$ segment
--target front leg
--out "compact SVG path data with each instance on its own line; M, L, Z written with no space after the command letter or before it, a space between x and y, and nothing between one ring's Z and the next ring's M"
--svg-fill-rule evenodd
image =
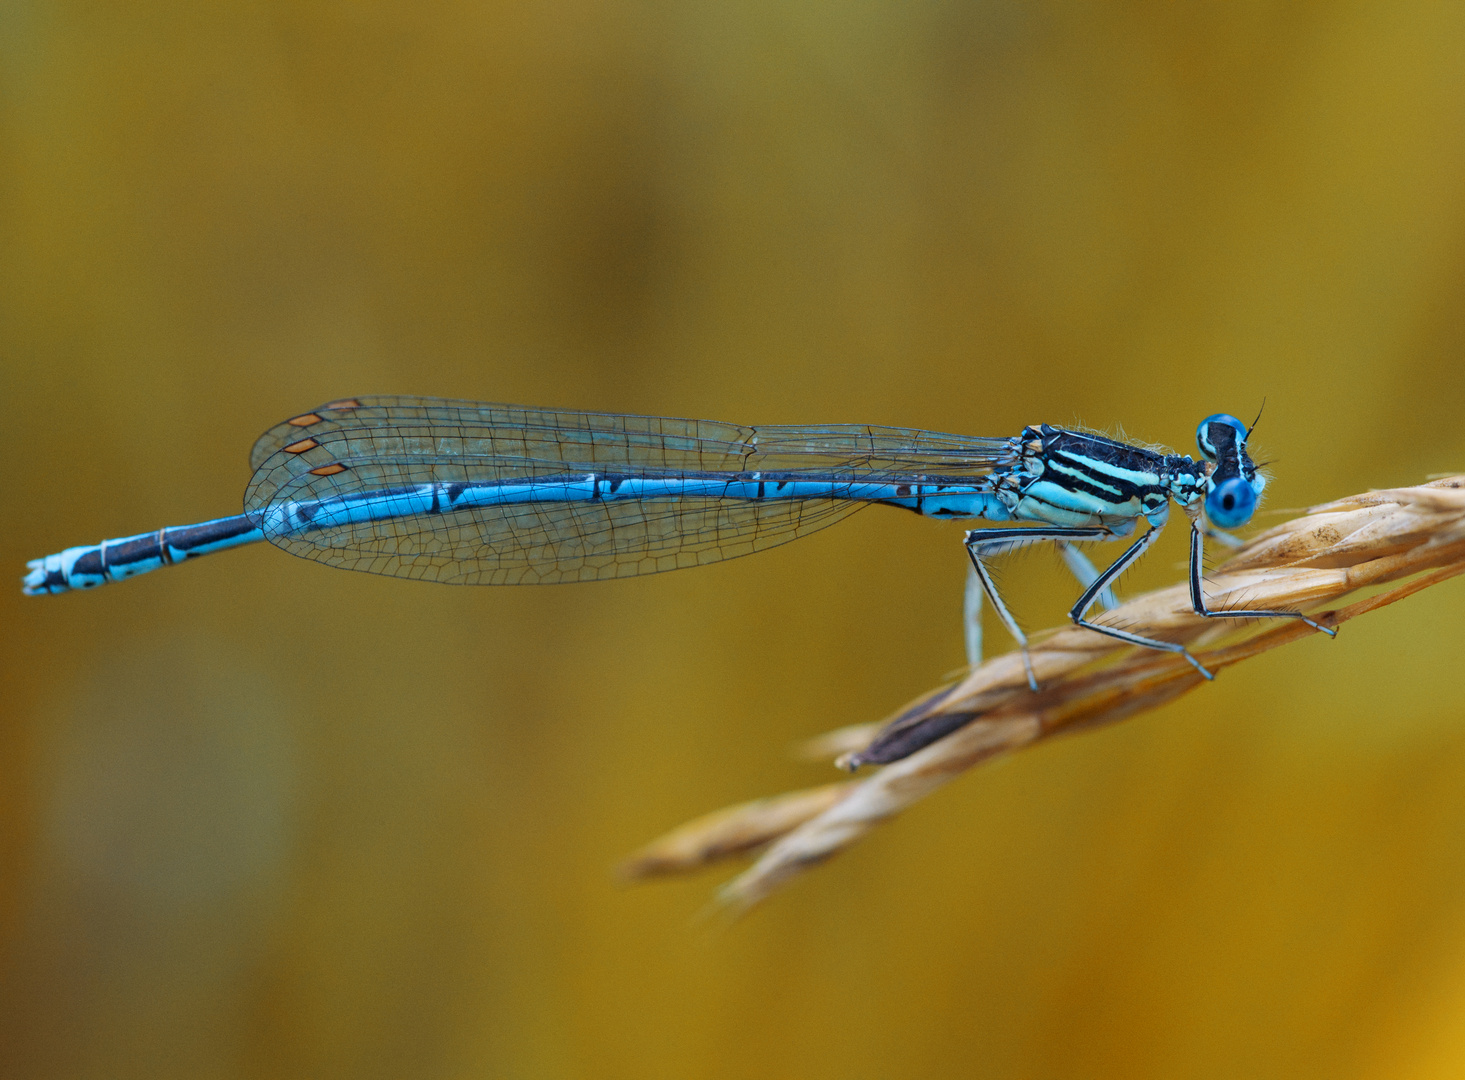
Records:
M1251 618L1278 617L1299 619L1311 627L1331 637L1336 636L1336 629L1322 626L1299 611L1288 610L1236 609L1215 611L1207 609L1203 593L1202 582L1204 551L1204 534L1199 524L1192 526L1189 574L1189 582L1192 606L1196 614L1206 618Z

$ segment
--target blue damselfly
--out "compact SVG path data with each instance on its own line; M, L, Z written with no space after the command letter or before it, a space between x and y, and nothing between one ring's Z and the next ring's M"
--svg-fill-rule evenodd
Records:
M976 579L1027 659L1026 639L996 589L985 557L1023 544L1051 540L1063 546L1086 588L1069 613L1074 623L1129 643L1183 655L1205 678L1213 677L1183 646L1091 621L1087 613L1160 536L1173 499L1191 521L1189 580L1193 609L1206 618L1294 617L1332 635L1297 610L1207 610L1202 591L1203 540L1250 521L1265 483L1246 449L1251 429L1229 414L1209 416L1197 429L1201 461L1081 431L1038 424L1013 437L975 437L863 425L747 427L708 421L532 408L415 397L364 397L334 401L277 425L256 441L243 514L70 549L29 563L25 593L52 594L95 587L207 553L265 540L304 558L376 574L460 584L535 584L618 578L700 565L764 550L829 525L868 504L895 506L926 517L1026 523L970 530L964 541ZM1131 536L1142 517L1150 527L1100 574L1069 544Z

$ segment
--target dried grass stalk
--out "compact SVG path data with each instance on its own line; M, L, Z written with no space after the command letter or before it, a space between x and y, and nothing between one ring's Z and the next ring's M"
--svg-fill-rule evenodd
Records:
M731 807L686 824L633 856L623 869L637 878L684 871L766 845L757 862L719 891L721 902L736 908L749 908L805 869L828 858L882 822L978 763L1063 732L1110 723L1164 704L1204 683L1184 658L1128 645L1072 625L1033 642L1031 656L1042 690L1029 691L1018 653L1002 654L974 669L960 682L927 695L898 715L895 725L952 730L928 746L863 778ZM1465 571L1465 475L1415 487L1370 492L1314 508L1306 514L1262 533L1208 576L1206 593L1212 607L1298 608L1330 628ZM1106 614L1105 619L1148 636L1184 642L1212 672L1317 632L1299 621L1207 621L1193 614L1184 584L1142 595ZM843 728L809 744L826 759L858 753L881 728L875 724ZM1400 583L1340 609L1316 610L1362 588Z

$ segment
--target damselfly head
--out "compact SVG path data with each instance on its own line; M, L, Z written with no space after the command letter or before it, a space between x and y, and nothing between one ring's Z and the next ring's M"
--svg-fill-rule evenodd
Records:
M1265 481L1248 454L1246 447L1249 430L1242 421L1228 414L1215 414L1202 421L1197 430L1197 443L1201 453L1215 465L1208 478L1205 505L1206 515L1213 524L1222 528L1236 528L1248 522L1255 512Z

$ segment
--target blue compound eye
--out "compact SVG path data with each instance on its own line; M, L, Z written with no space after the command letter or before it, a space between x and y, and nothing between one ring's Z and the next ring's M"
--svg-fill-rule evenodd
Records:
M1206 515L1213 524L1223 529L1236 528L1248 522L1254 514L1257 504L1257 495L1250 484L1240 477L1232 477L1217 483L1207 496L1205 504Z
M1244 445L1248 434L1246 426L1237 418L1228 414L1214 414L1201 422L1198 427L1196 436L1198 448L1207 459L1214 461L1231 445ZM1222 433L1217 433L1217 437L1223 440L1219 447L1211 432L1212 424L1226 425L1235 431L1235 440L1226 439Z

